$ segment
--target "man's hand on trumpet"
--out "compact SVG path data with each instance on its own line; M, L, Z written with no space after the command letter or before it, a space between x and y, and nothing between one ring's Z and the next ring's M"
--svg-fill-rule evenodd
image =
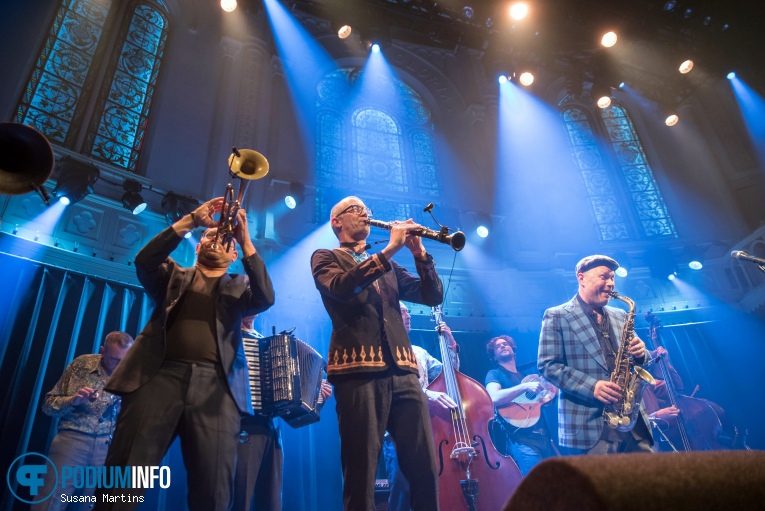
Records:
M217 197L202 204L189 214L184 216L172 225L173 229L182 236L198 227L212 228L217 226L217 222L213 218L214 215L220 212L223 206L223 197Z
M256 253L255 248L251 241L248 229L248 223L246 213L242 208L237 211L237 222L234 228L234 237L242 249L243 255L244 257L248 257Z

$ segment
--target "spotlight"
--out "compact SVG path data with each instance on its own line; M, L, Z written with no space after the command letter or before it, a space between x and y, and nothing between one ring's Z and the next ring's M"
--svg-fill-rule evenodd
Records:
M629 272L629 269L633 267L631 259L626 252L621 251L615 253L613 257L619 262L619 267L615 271L616 275L623 278L627 276Z
M628 270L625 268L620 266L620 267L615 270L615 274L618 276L623 278L627 276L628 274Z
M511 6L509 11L511 17L515 20L520 20L526 17L528 13L528 8L527 4L520 2L521 3L516 3Z
M694 65L693 61L689 59L683 62L679 67L679 72L682 74L686 74L692 70Z
M55 187L53 191L53 196L59 199L60 202L65 205L73 204L80 201L93 191L94 184L98 179L100 175L100 171L96 166L78 161L68 157L63 157L60 162L58 168L58 172L59 176Z
M533 83L534 79L534 75L530 72L523 72L520 76L519 80L522 85L525 86L529 86Z
M689 20L693 13L693 9L691 8L686 8L683 13L683 18L687 20L688 18Z
M608 96L601 96L597 101L597 106L602 109L609 107L611 104L611 98Z
M666 279L673 280L677 275L677 268L675 264L674 257L668 249L657 249L648 254L646 254L652 277L658 280Z
M727 78L730 80L734 79L736 76L735 72L730 72L727 74Z
M234 11L237 7L237 1L235 0L221 0L221 8L226 12L230 12Z
M503 84L507 83L508 79L507 76L503 75L500 75L498 79L499 84Z
M697 260L693 260L689 262L688 266L693 270L701 270L703 267L703 263Z
M375 43L371 45L371 50L373 53L377 53L380 51L380 47L379 44Z
M669 0L664 4L663 9L663 10L668 11L670 11L674 10L678 3L674 0Z
M123 183L123 188L125 192L122 197L122 203L125 208L129 210L136 216L146 209L147 205L140 193L143 189L141 184L137 181L132 179L126 179Z
M462 10L463 16L468 19L472 19L474 15L474 9L470 6L464 6Z
M610 31L602 36L601 43L604 47L612 47L616 44L617 40L617 36L615 32Z
M476 229L476 233L479 237L484 238L488 237L491 227L491 218L488 214L478 213L475 218L477 225Z
M294 183L290 183L290 191L289 195L286 195L284 200L286 205L290 209L294 209L305 201L305 186L300 183L296 183L292 182Z
M352 27L349 25L343 25L338 29L337 33L339 38L341 39L345 39L351 35L352 31Z
M184 216L188 214L199 206L199 202L195 199L187 197L180 196L171 191L164 196L161 203L162 210L165 216L168 225L171 225L179 220Z
M679 117L677 114L671 113L673 114L668 115L665 120L665 125L670 127L676 125L679 121Z

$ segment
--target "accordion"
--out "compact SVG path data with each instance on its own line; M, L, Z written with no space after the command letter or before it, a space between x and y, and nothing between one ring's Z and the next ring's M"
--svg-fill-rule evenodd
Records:
M322 403L320 399L321 384L326 374L326 363L316 350L304 342L290 335L280 334L258 339L243 337L243 346L247 360L252 403L256 415L267 416L279 416L293 428L301 427L319 421L319 413Z

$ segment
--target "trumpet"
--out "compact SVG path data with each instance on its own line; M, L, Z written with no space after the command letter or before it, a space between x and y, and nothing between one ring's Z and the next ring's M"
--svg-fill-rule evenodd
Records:
M466 242L466 238L463 232L459 231L449 234L448 228L444 227L439 231L434 230L423 227L408 230L406 233L437 241L451 246L455 251L459 251L463 249ZM394 227L392 223L369 219L365 222L369 225L390 231Z
M226 248L226 253L230 250L235 238L234 231L237 221L237 214L250 181L260 179L266 176L269 170L269 163L263 155L253 150L247 149L239 150L233 146L232 153L228 159L229 171L232 176L240 180L238 195L234 198L234 188L232 184L228 183L224 197L224 202L221 212L213 248L218 248L219 238Z

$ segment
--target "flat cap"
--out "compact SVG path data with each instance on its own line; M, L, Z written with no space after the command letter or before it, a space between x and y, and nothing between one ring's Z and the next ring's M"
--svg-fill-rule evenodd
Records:
M592 255L582 258L577 264L575 268L576 274L583 273L591 269L601 266L607 266L610 270L615 271L619 266L618 262L612 258L604 255Z

